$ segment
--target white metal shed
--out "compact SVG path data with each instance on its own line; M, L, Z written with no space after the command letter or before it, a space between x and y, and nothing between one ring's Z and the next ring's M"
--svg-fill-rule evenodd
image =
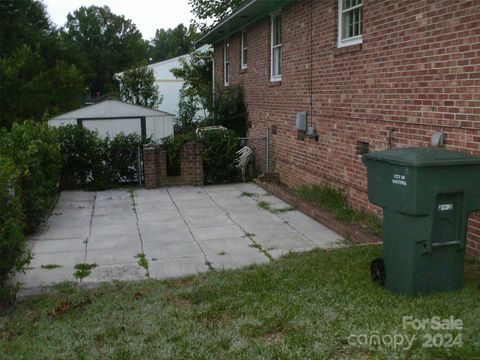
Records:
M106 100L96 104L87 106L55 117L49 120L48 124L55 127L71 124L80 124L87 128L98 131L99 135L103 137L107 136L114 137L121 132L128 134L136 133L144 137L151 137L155 140L161 139L167 136L173 135L174 115L163 111L154 110L149 108L124 102L117 100Z

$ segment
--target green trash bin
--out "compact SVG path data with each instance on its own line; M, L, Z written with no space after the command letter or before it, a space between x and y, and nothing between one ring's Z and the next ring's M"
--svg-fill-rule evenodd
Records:
M372 263L372 277L377 277L392 292L413 296L436 292L456 290L462 286L468 216L470 212L480 210L480 159L463 153L434 148L401 148L365 154L362 159L367 168L368 176L368 195L370 201L384 209L383 239L384 243L384 261L377 260Z

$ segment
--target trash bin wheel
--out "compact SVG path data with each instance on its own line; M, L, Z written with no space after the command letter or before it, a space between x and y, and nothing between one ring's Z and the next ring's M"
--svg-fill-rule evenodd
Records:
M382 258L377 258L372 261L370 269L371 271L371 276L372 280L374 283L378 283L381 287L385 287L386 281L386 275L384 262Z

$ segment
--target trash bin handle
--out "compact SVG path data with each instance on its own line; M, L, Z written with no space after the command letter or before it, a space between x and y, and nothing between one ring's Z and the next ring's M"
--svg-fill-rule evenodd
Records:
M447 242L442 242L434 243L432 242L431 246L432 248L437 247L449 246L456 245L462 245L462 242L460 241L451 241Z

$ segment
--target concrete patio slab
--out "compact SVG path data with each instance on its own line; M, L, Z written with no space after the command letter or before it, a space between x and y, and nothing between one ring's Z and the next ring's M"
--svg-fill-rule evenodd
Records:
M240 238L245 235L244 231L237 225L232 223L233 224L215 226L211 226L191 227L191 231L193 235L198 241L202 241L218 239L235 238Z
M119 264L138 263L138 254L141 254L142 251L141 246L132 246L134 245L126 247L119 247L115 249L99 249L87 250L86 260L85 262L89 264L108 265L115 264Z
M143 249L148 259L167 260L175 259L179 259L187 257L200 257L204 256L204 254L198 243L194 241L190 242L178 242L161 244L161 246L156 246L156 243L148 242L144 243Z
M249 238L245 237L239 237L237 238L227 238L205 239L199 241L201 247L208 259L210 255L219 255L228 254L233 255L238 253L251 252L249 251L258 252L257 250L253 248L253 242Z
M136 281L145 279L146 274L146 270L140 266L136 263L124 263L120 264L116 264L102 265L96 267L92 269L90 275L82 279L82 283L91 284L107 282L114 280L123 281Z
M68 280L77 281L73 276L75 264L85 263L98 264L81 283L92 284L113 280L143 280L147 272L139 263L139 254L143 254L148 262L148 272L152 278L169 278L195 274L213 269L232 269L254 264L260 264L292 252L321 248L328 249L345 245L340 236L296 210L276 213L259 207L258 201L267 201L272 209L287 208L286 204L252 183L199 187L184 186L149 190L113 190L97 192L70 191L61 193L58 203L46 225L27 242L35 255L27 274L16 277L24 283L23 293L32 293L41 286ZM57 264L62 267L48 270L40 266Z
M37 268L25 271L27 273L17 275L16 280L22 282L21 294L25 295L37 293L42 291L41 287L51 286L65 281L69 281L78 283L78 279L73 276L75 271L74 266L63 266L59 268L47 269Z
M270 259L263 254L257 251L249 251L247 252L237 253L233 255L231 254L209 256L208 259L210 263L215 269L220 270L236 269L250 265L257 264L261 264L268 263Z
M149 261L149 273L151 278L165 279L183 277L183 276L192 275L208 271L210 268L207 266L205 258L202 256L198 256L192 257L170 260L158 261Z
M52 253L74 251L85 251L87 238L75 238L73 239L56 239L48 240L50 239L37 240L35 244L35 254Z
M33 258L29 266L35 269L40 269L44 266L53 265L59 265L63 267L73 267L79 263L83 263L85 259L85 250L79 251L52 252L41 252L36 252L34 245L33 254Z

